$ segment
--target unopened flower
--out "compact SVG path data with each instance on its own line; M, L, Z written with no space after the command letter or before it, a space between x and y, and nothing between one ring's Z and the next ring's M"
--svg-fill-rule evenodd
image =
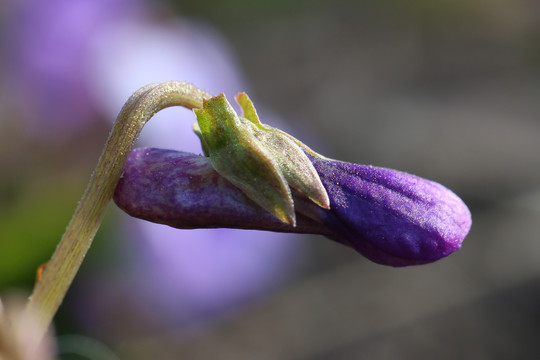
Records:
M471 215L466 205L452 191L437 183L395 170L335 161L317 154L289 135L260 123L248 99L238 99L246 117L237 117L222 95L206 101L203 110L197 110L203 146L208 157L182 152L152 148L137 149L132 152L116 191L115 200L119 207L132 216L180 228L213 228L220 227L321 234L350 247L377 263L395 266L417 265L432 262L446 256L459 249L471 226ZM275 186L283 188L276 193Z

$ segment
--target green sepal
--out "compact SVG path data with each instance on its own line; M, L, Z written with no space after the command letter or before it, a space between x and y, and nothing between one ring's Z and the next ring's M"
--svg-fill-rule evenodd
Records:
M298 190L319 206L328 209L330 208L330 202L326 191L315 168L300 147L292 140L279 132L269 131L260 131L255 133L256 138L263 144L266 150L276 161L289 186Z
M254 106L247 94L243 92L234 97L243 110L243 116L256 125L259 130L255 134L258 140L264 143L265 149L270 152L272 157L278 161L281 170L290 186L297 189L318 205L327 209L330 207L328 195L316 171L311 162L303 152L301 148L314 156L323 157L292 136L280 130L264 124L259 119L258 115Z
M290 139L297 145L304 149L305 151L314 156L327 159L324 156L314 151L306 145L297 139L285 132L281 130L260 122L258 115L252 102L246 93L240 92L235 98L237 102L242 108L243 112L243 116L249 120L253 123L260 129L265 131L269 131L278 133Z
M327 193L314 167L302 149L316 156L321 156L287 133L261 123L252 102L245 93L241 93L235 98L243 110L243 118L237 115L223 94L204 101L202 109L195 109L198 127L194 125L194 130L200 138L205 155L209 156L213 166L220 174L238 187L251 199L284 222L295 226L295 216L293 200L290 188L294 188L321 207L329 209L330 205Z
M243 117L247 119L257 126L260 130L266 130L265 126L260 122L257 112L252 102L246 93L241 92L234 98L241 107L243 111Z
M251 199L285 223L295 225L295 216L291 191L275 160L270 157L261 144L253 135L256 128L254 124L238 117L234 110L225 98L224 94L203 101L203 109L194 109L198 124L203 138L206 144L211 163L218 173L230 181L239 188Z
M201 131L197 123L193 123L192 125L192 129L199 139L201 143L202 150L204 155L207 157L209 156L209 150L204 138L202 135Z

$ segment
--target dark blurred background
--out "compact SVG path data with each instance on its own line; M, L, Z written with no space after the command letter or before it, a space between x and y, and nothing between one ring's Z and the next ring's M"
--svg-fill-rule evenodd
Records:
M326 156L346 161L395 168L438 181L461 195L473 214L473 228L460 251L436 263L417 267L395 269L373 264L347 248L317 236L221 231L179 231L136 222L110 205L110 211L55 322L61 359L461 359L511 359L540 357L540 33L540 3L532 0L249 1L51 0L47 2L4 0L0 7L0 296L16 290L30 293L37 266L49 259L80 197L118 110L131 93L144 84L172 79L190 81L212 93L248 91L267 123L279 124ZM172 109L150 122L142 137L143 144L197 151L197 141L188 128L195 118L188 111ZM186 128L172 131L181 117Z

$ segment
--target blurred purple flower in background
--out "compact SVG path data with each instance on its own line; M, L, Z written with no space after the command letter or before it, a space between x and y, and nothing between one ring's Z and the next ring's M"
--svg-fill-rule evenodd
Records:
M130 94L143 85L173 79L191 82L208 91L232 94L247 89L224 38L207 25L176 18L155 20L149 5L137 0L88 0L78 1L54 0L46 2L33 1L9 4L14 17L9 21L6 48L13 71L8 79L17 90L12 96L21 106L29 131L44 139L72 137L95 123L98 116L114 119ZM290 241L290 235L250 231L224 230L204 230L182 231L134 219L120 219L123 227L116 231L117 237L126 239L121 246L127 252L121 256L131 267L91 277L78 288L79 314L86 324L99 330L126 327L127 323L145 327L144 322L149 320L157 327L182 324L224 311L262 294L280 282L298 263L302 241ZM201 146L190 128L196 117L185 109L168 109L156 115L142 132L141 143L198 152ZM271 124L272 115L264 117Z
M99 113L98 105L91 95L90 81L92 74L88 72L91 65L90 44L94 38L114 24L142 16L142 1L134 0L52 0L47 2L39 1L8 1L6 5L7 14L3 28L4 37L3 53L6 58L6 81L10 83L10 95L20 116L25 120L25 131L45 141L58 137L63 138L78 134L94 122Z

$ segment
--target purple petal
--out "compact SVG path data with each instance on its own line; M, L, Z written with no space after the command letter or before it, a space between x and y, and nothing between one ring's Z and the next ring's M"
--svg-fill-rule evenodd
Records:
M402 266L429 263L446 256L459 249L471 226L471 215L467 207L460 198L451 191L440 184L412 175L391 169L326 160L309 156L331 198L331 211L326 213L325 223L334 231L333 239L352 247L368 258L377 263L394 266Z

